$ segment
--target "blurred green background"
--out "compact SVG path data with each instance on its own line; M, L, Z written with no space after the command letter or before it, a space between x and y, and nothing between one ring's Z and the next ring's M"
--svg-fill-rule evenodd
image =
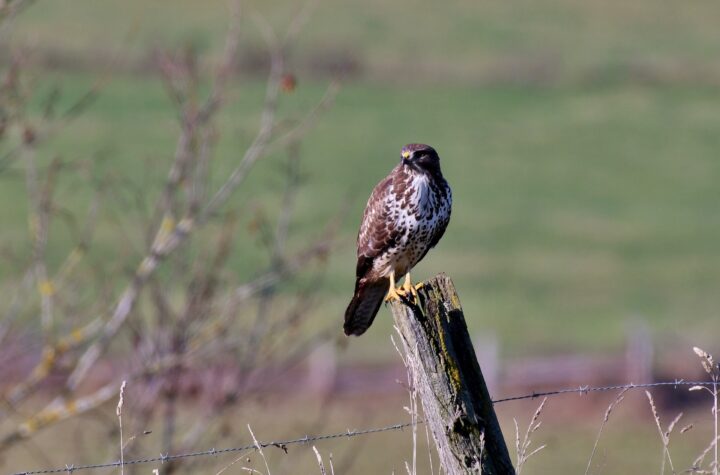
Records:
M579 349L603 352L620 346L628 318L646 318L655 334L669 335L681 328L683 338L701 344L717 331L720 280L719 147L720 30L715 23L720 7L713 1L682 3L651 0L595 2L549 0L512 2L319 2L292 49L291 67L300 82L295 92L282 98L282 113L299 118L321 95L338 66L347 68L336 104L323 116L302 145L305 185L293 231L308 237L350 199L339 251L333 255L320 312L339 322L353 285L354 238L364 203L373 185L395 165L401 145L418 140L436 146L455 196L453 220L444 240L415 271L418 279L443 271L454 277L474 333L497 332L504 352L516 355ZM221 52L229 10L225 2L86 1L42 2L19 16L12 35L51 65L37 76L36 108L57 84L69 104L98 79L109 77L96 104L44 149L45 156L102 157L103 167L149 186L162 184L178 132L173 108L152 66L141 67L154 50L188 44L210 57ZM265 76L249 70L234 83L233 103L222 114L222 138L215 166L217 180L248 143L256 125ZM294 2L245 2L241 52L262 56L264 47L251 16L260 14L281 32L301 8ZM271 157L256 168L252 183L235 198L270 208L277 201L279 157ZM25 209L15 200L24 186L22 180L2 179L0 200L14 205L0 208L4 234L20 242L26 238ZM366 339L352 342L350 352L358 357L393 357L385 342L391 325L385 311ZM255 248L236 250L233 267L240 276L267 258ZM65 202L79 207L89 196L69 185L63 192ZM100 231L96 253L115 249L118 236ZM52 241L59 260L68 243Z
M683 2L652 0L587 2L566 0L398 2L336 0L318 2L292 49L289 67L299 80L295 92L281 96L281 114L300 119L336 77L341 76L341 93L301 144L303 181L290 246L300 247L348 203L337 250L331 256L316 312L324 323L336 322L340 333L343 311L352 294L357 226L370 189L397 163L402 144L425 142L437 148L454 195L453 218L444 239L413 272L417 281L445 271L456 283L473 335L497 334L503 358L572 352L611 354L623 348L628 322L643 319L661 348L717 347L720 300L720 132L720 3L714 0ZM228 23L228 5L224 1L57 0L39 2L21 15L12 27L13 43L26 49L35 60L33 110L39 116L46 98L59 86L63 103L70 104L100 80L103 84L97 102L37 152L44 164L55 156L97 160L98 167L149 191L148 204L156 200L172 159L178 132L175 110L150 61L153 51L186 45L211 58L219 56ZM221 112L219 148L213 166L214 182L218 184L254 136L262 102L266 71L261 61L232 79L230 105ZM558 473L561 459L568 474L584 468L601 411L568 430L572 415L550 423L550 455L531 473ZM0 220L3 243L16 253L29 252L24 180L19 166L0 173ZM277 175L284 159L278 153L259 163L248 185L235 195L232 206L246 211L240 218L247 226L257 209L276 211L283 182ZM266 49L251 17L260 14L281 33L302 6L292 1L245 1L240 52L244 58L263 58ZM116 233L128 200L103 203L114 226L100 227L92 252L96 258L128 252L128 270L137 263L131 250L143 249L144 229ZM347 362L398 362L388 338L392 328L388 310L383 310L366 336L351 340L342 358ZM640 429L628 423L612 439L610 452L629 461L636 474L649 465L638 453L652 454L653 464L661 452L651 424ZM244 278L271 261L260 244L236 248L230 268ZM62 181L59 197L68 208L83 212L92 196L80 179ZM63 223L56 223L48 250L50 262L59 265L73 241ZM8 299L17 268L0 266L0 298ZM391 467L361 461L378 473L401 472L397 457ZM509 439L517 410L500 413ZM369 410L377 414L400 415L400 402L393 400L390 408ZM643 444L636 454L623 453L640 438ZM351 421L347 413L334 420Z

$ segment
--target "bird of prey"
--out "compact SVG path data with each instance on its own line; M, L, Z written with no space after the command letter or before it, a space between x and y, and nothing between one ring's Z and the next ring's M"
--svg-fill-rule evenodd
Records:
M438 154L432 147L422 144L408 144L401 149L401 162L373 190L365 208L357 240L357 259L355 293L345 313L344 331L346 335L362 335L372 323L387 293L387 301L401 296L417 298L417 291L410 278L410 270L438 243L445 231L451 215L452 196L450 187L442 176ZM404 276L405 280L402 288L396 288L395 279Z

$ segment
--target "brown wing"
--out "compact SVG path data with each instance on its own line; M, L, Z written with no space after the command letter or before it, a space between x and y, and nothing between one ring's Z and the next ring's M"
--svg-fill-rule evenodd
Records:
M372 268L374 259L394 245L398 238L398 233L392 215L392 210L389 204L389 199L393 189L393 183L399 172L396 168L375 187L366 205L358 235L357 250L356 282L354 295L345 312L344 332L348 335L362 335L372 323L389 288L389 278L371 278L368 274Z
M383 252L395 245L399 237L395 223L392 217L392 210L387 204L389 196L392 191L392 185L399 170L395 169L374 188L365 208L357 240L357 255L356 278L362 278L371 269L374 259Z

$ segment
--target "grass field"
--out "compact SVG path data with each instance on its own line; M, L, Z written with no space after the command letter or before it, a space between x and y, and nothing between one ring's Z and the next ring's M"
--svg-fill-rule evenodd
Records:
M417 67L427 74L412 79L421 81L472 78L494 64L544 60L550 62L551 74L568 81L593 71L600 74L599 81L623 72L623 66L630 64L654 64L664 69L677 67L681 76L698 70L717 73L720 63L715 54L720 38L714 19L719 8L713 0L699 0L689 5L657 0L639 0L629 4L620 0L592 3L567 0L519 1L510 3L497 0L480 3L462 0L454 0L440 4L426 0L387 2L372 0L360 3L348 0L318 2L295 46L297 54L344 52L360 59L370 75L386 77L381 70L390 68L398 75L405 70L410 77ZM208 52L219 51L227 20L228 4L224 0L156 2L150 5L139 0L129 0L125 2L78 0L69 5L63 2L46 2L22 15L16 28L16 35L36 44L77 52L125 52L142 55L148 47L189 42ZM259 35L249 18L257 11L282 30L301 9L302 3L283 1L268 2L250 0L241 4L247 21L243 30L244 38L250 44L260 44ZM407 78L403 75L395 80L403 83Z
M447 237L416 270L419 278L442 270L455 278L474 332L496 331L508 352L529 354L556 349L606 349L620 344L627 318L645 317L656 332L672 332L681 320L686 337L699 339L713 329L720 297L716 292L720 279L720 217L716 211L720 166L715 153L720 145L720 111L712 107L718 92L712 88L622 86L554 89L509 87L406 87L348 84L303 146L305 185L300 197L296 226L300 236L313 236L317 226L335 215L344 199L352 203L344 223L342 245L332 259L321 311L327 319L339 319L352 287L354 235L368 191L396 162L400 144L420 140L434 144L441 154L444 170L455 192L455 209ZM170 160L177 131L170 104L155 78L119 77L106 86L97 103L40 153L45 162L57 153L68 158L102 157L101 168L159 190ZM256 118L262 83L244 84L237 93L238 101L223 116L224 135L216 165L217 178L247 142ZM276 176L281 156L260 164L250 188L242 191L234 203L273 208L281 181ZM5 235L19 248L26 235L25 210L17 206L0 209ZM321 95L324 84L309 83L287 98L284 108L291 117ZM266 259L251 242L233 255L233 269L243 276ZM84 211L90 191L69 181L61 195L66 206ZM92 75L56 74L69 99L91 84ZM3 177L2 200L12 203L25 185L19 173ZM114 248L121 236L99 230L98 254ZM384 317L371 338L385 340L390 320ZM60 259L69 241L52 240L50 250ZM142 248L142 230L128 230L138 248ZM116 215L125 205L106 204ZM42 79L54 84L53 74Z

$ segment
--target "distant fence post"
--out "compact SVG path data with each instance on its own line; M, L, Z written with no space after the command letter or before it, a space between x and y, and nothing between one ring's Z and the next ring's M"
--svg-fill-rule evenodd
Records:
M458 296L451 280L443 273L425 282L419 293L419 305L408 305L399 301L392 301L391 308L396 326L402 339L406 359L421 398L425 419L434 437L444 472L451 475L464 474L511 475L515 473L492 403L469 336Z
M645 320L640 319L632 321L626 325L627 339L625 357L625 370L626 374L625 378L630 382L641 383L653 381L653 345L652 336Z
M497 390L499 384L500 364L500 354L499 341L495 333L489 332L490 333L472 336L472 341L480 367L481 366L485 382L490 394Z

